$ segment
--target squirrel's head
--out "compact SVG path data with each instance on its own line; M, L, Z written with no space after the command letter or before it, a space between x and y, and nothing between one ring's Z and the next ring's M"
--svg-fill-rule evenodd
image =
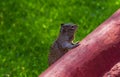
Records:
M60 31L61 33L70 34L74 34L74 33L76 30L78 26L75 24L70 24L72 23L68 24L61 24L61 27Z
M64 38L64 40L66 40L71 42L74 39L74 35L77 28L77 25L76 24L61 24L61 29L60 29L60 37ZM63 40L63 39L62 39Z

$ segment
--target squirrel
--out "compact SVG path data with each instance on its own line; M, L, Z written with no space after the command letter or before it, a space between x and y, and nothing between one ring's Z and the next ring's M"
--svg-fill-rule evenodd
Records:
M72 49L78 46L79 46L79 42L78 42L74 44L72 41L73 41L75 32L78 26L75 24L61 24L61 27L60 32L58 37L51 47L50 50L50 52L48 56L48 62L49 66L53 64L55 62L67 52L68 52L69 49Z

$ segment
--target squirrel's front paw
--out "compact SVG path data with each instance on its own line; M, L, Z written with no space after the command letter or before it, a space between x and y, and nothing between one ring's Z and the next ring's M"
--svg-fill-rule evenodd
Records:
M73 48L77 47L81 44L77 43L73 45Z
M79 43L81 42L79 42L75 43L81 45Z
M80 45L79 42L75 44L76 47Z

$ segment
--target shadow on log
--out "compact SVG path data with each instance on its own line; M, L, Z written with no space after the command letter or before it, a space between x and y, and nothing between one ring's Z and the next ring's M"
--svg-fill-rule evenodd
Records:
M110 18L103 23L96 29L80 42L81 45L78 47L71 50L67 53L61 58L51 66L44 72L38 77L101 77L103 76L105 72L109 71L112 67L114 65L118 62L120 61L120 10L119 10L113 14Z

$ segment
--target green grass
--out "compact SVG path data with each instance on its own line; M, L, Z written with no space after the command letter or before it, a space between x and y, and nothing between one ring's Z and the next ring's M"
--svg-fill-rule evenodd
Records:
M59 32L61 22L62 23L66 23L71 22L79 25L78 31L77 31L75 40L80 40L82 39L93 30L101 23L105 20L118 9L120 4L120 0L95 0L97 1L83 0L1 0L0 3L0 77L36 77L43 71L48 67L47 61L48 57L49 48L50 46L56 38Z

